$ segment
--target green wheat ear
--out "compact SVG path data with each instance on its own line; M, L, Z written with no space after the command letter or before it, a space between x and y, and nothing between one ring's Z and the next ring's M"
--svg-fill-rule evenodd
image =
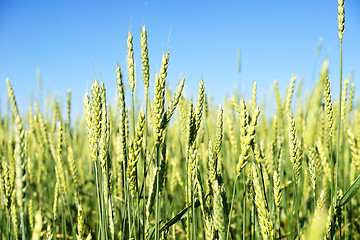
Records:
M141 59L142 63L143 81L146 88L147 90L149 87L149 81L150 77L149 68L148 46L147 41L147 32L144 24L141 31L141 42L140 40L141 46Z
M223 110L220 104L218 108L218 109L216 125L215 145L215 153L217 157L219 156L221 148L223 135Z
M279 212L280 211L279 206L280 208L281 196L282 192L281 191L281 186L280 177L277 171L275 169L273 177L274 187L274 192L275 204L277 208L277 212Z
M135 68L134 61L133 42L133 37L130 31L129 29L129 31L127 41L127 61L128 75L129 83L132 95L134 93L135 83Z
M185 78L182 78L182 79L178 85L178 86L171 101L168 106L162 122L162 129L165 129L166 127L169 123L171 119L172 115L173 115L181 97L185 81Z
M10 181L10 176L8 164L6 162L4 163L3 172L4 189L5 199L5 206L7 207L8 211L9 212L10 212L11 204L12 199L11 198L13 191L13 186Z
M257 208L258 215L261 234L264 240L265 239L273 239L274 235L273 234L273 226L270 215L269 211L266 206L266 202L264 194L262 191L261 184L259 180L259 176L257 172L256 165L254 162L251 166L251 170L253 179L253 183L255 194L255 204Z
M119 117L119 129L121 156L120 158L121 164L127 164L127 150L126 119L126 113L125 94L125 90L124 85L122 80L122 76L121 69L119 65L118 64L116 68L117 80L117 84L119 99L120 110Z
M344 0L338 0L338 8L337 6L338 13L337 17L338 21L338 23L339 35L338 33L339 40L343 40L342 39L344 32L345 15L344 4Z
M77 207L78 211L77 222L78 220L77 230L78 228L78 234L76 235L77 239L78 240L84 240L84 223L83 212L83 208L81 204L79 203Z
M290 160L292 164L295 164L297 157L298 149L297 144L296 131L295 124L295 120L292 112L290 111L288 112L289 134L289 140L290 156Z
M328 76L326 74L326 77L324 79L324 95L325 107L327 116L328 126L330 132L330 136L332 136L333 130L333 123L334 119L333 114L333 110L331 96L330 88L330 84Z
M287 94L286 98L285 109L287 112L291 107L291 106L293 95L295 82L296 78L296 74L294 73L291 79Z
M203 110L204 102L205 98L205 94L204 83L202 79L201 78L199 85L198 95L197 104L196 116L195 118L196 132L199 130L201 122Z
M25 207L26 193L27 185L26 162L27 164L25 153L25 131L24 126L21 119L17 105L12 87L8 79L7 80L8 95L12 105L13 111L13 115L15 119L15 148L14 155L15 161L16 183L16 196L18 205L20 208L20 215L22 235L22 239L24 240L25 238L24 212Z
M67 118L69 129L70 129L71 122L71 118L70 114L71 110L71 91L72 90L68 89L67 98Z
M19 115L18 114L15 120L16 124L15 133L15 161L16 169L15 167L16 173L16 188L17 200L18 204L20 207L24 207L24 203L26 198L26 190L27 186L26 181L26 171L25 150L24 152L25 146L25 131Z

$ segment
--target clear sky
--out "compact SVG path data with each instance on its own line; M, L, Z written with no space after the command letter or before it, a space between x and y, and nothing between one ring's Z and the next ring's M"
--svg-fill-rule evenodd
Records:
M32 92L35 99L46 98L46 91L57 92L65 107L67 89L72 89L73 103L72 114L77 115L83 107L82 99L95 77L103 80L107 89L109 101L113 102L116 91L116 62L122 67L124 79L128 90L126 66L126 42L129 26L134 38L134 51L138 74L139 94L143 91L141 73L140 48L140 30L144 23L148 31L148 38L151 76L150 88L153 89L155 73L159 71L162 55L168 48L170 55L168 81L173 90L181 74L186 74L186 91L188 97L196 97L198 82L202 76L207 92L212 92L217 103L221 103L223 98L234 91L234 86L249 99L253 81L257 81L260 101L270 95L274 79L278 79L280 89L283 94L293 72L304 79L303 86L309 90L318 74L323 60L328 57L330 62L329 74L335 96L337 96L339 77L339 47L337 23L337 0L251 1L93 1L34 1L0 0L0 94L2 113L6 110L6 77L10 77L21 112L27 111ZM346 78L354 70L354 81L358 88L355 93L359 95L360 45L360 1L345 1L345 30L343 42L343 73ZM315 53L321 36L323 40L323 45L317 62L315 64ZM38 92L37 69L41 73L43 97ZM241 48L241 73L238 72L238 48Z

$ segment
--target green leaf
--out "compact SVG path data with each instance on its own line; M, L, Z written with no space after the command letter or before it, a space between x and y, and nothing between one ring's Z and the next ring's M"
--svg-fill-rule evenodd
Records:
M360 175L359 175L354 182L348 189L344 195L340 200L338 205L337 208L344 206L347 203L353 198L360 188Z
M160 228L159 233L160 233L168 229L173 225L187 216L190 211L192 207L192 205L188 205L190 206L184 208L184 209L179 212L167 222ZM151 239L154 237L155 228L154 226L151 230L150 240ZM195 204L195 210L200 206L200 202L198 201L196 201ZM162 219L159 223L159 226L162 221Z

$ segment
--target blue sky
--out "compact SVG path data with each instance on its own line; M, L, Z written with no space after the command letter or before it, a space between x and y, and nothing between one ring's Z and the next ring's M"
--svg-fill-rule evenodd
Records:
M320 69L323 60L329 57L330 65L329 74L333 89L333 95L337 96L339 77L339 47L337 23L337 0L258 1L91 1L20 1L0 0L0 95L2 114L6 108L6 77L10 78L21 111L27 111L31 94L36 99L40 99L36 73L39 68L41 74L44 99L47 91L54 92L65 102L67 89L72 89L73 103L72 114L76 116L83 107L82 99L95 77L103 80L107 88L109 101L113 102L116 91L116 78L115 69L117 61L123 69L123 75L128 90L126 66L126 42L129 26L134 37L134 51L138 74L138 91L142 94L143 88L141 73L140 48L140 30L144 22L148 31L149 52L151 77L150 88L153 89L155 73L159 71L162 55L168 48L170 55L168 81L173 90L181 74L186 74L186 92L188 97L196 97L198 82L202 76L207 92L213 92L215 103L221 103L223 98L234 91L234 86L249 99L253 81L257 81L260 101L270 97L274 78L278 81L283 94L293 72L303 79L303 87L309 90ZM343 74L348 77L353 69L355 84L359 85L360 55L360 3L356 1L345 1L346 18L343 45ZM315 65L315 54L320 37L324 40L317 63ZM238 48L241 48L241 73L238 72Z

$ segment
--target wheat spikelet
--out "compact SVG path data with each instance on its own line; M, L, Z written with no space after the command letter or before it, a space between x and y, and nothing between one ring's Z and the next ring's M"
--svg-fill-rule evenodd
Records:
M156 74L155 88L154 91L154 104L155 124L154 129L155 141L156 145L159 145L161 141L162 129L162 121L164 112L165 96L165 78L162 78L162 77L161 73L160 75ZM163 64L166 63L166 59L163 58ZM166 72L164 72L164 76L166 76Z
M33 118L34 130L36 134L36 138L38 142L40 145L41 149L44 149L44 144L45 144L43 139L42 136L40 128L40 125L37 117L36 114Z
M21 210L21 214L23 214L23 210L26 197L26 191L27 185L26 180L27 176L26 173L25 138L25 132L24 128L19 112L17 105L12 87L8 79L7 80L8 95L12 105L13 113L15 120L15 146L14 157L15 161L16 181L16 190L17 202Z
M204 83L202 79L201 79L199 83L199 87L197 101L196 117L195 118L196 131L197 133L200 127L202 117L204 102L205 98L205 94Z
M331 97L330 88L330 84L328 76L326 74L324 85L324 95L325 107L327 115L328 125L330 132L330 136L332 136L333 128L333 111Z
M276 115L274 115L273 118L273 134L271 146L272 158L274 163L277 163L278 159L277 160L278 144L279 140L278 131L278 121ZM277 169L277 166L276 167Z
M102 172L105 177L108 177L108 171L107 167L109 167L107 159L108 157L109 140L108 139L110 134L110 130L108 127L108 114L106 102L106 92L105 87L103 82L101 82L100 91L101 113L101 121L99 145L99 155Z
M56 221L58 213L58 207L59 195L59 191L60 185L58 181L57 181L55 185L54 193L53 210L53 217L54 221Z
M324 182L330 183L331 181L331 172L329 163L324 151L323 146L323 145L320 140L318 140L316 146L316 148L320 158L322 167L323 167L325 180L327 180Z
M33 232L34 227L35 223L34 225L34 211L33 202L31 198L28 203L28 214L30 227Z
M150 216L153 210L153 206L155 201L156 193L156 184L157 172L158 170L156 166L153 170L151 180L149 187L149 192L148 199L146 205L146 216L145 233L145 237L147 238L149 237L150 223Z
M179 102L184 85L185 79L186 78L182 78L182 79L178 85L178 86L171 101L168 106L166 112L164 116L162 125L162 129L165 129L169 122Z
M41 233L43 225L43 221L42 219L41 212L40 210L38 211L37 212L35 216L35 223L34 230L32 234L32 240L40 240L41 238Z
M18 240L18 235L19 227L17 215L16 209L15 196L16 195L15 190L12 195L11 206L10 215L11 213L11 220L13 227L12 231L13 230L14 231L15 239Z
M67 193L67 188L65 175L65 171L63 167L62 155L63 141L63 129L62 124L60 121L58 124L58 143L56 159L55 164L56 162L56 167L58 171L60 182L60 186L61 192L65 195L66 191Z
M220 104L218 107L217 117L216 126L215 144L215 151L216 157L218 157L221 149L223 134L223 110Z
M257 120L260 113L259 107L255 108L251 118L251 122L249 124L249 117L247 114L246 110L246 106L244 100L242 99L240 108L241 108L242 115L240 119L241 123L240 122L241 127L240 131L241 143L241 152L238 163L236 168L239 175L242 169L245 165L250 155L249 156L249 151L250 147L254 144L256 126L257 124Z
M259 181L258 173L257 172L255 163L253 163L251 168L253 180L253 184L255 193L255 206L256 204L258 214L260 229L263 239L273 239L273 225L271 221L270 214L267 208L266 207L266 203L264 195L261 189L261 185Z
M130 31L129 29L129 31L127 41L127 63L128 75L129 83L132 95L134 93L135 83L135 69L134 62L133 43L133 37Z
M169 60L169 54L170 53L166 52L162 59L162 65L160 70L160 74L162 81L166 81L165 80L167 76L167 71Z
M89 233L86 239L87 240L91 240L92 238L92 237L91 233Z
M343 84L341 106L341 121L344 122L345 120L346 115L347 111L346 106L347 108L347 103L346 105L347 99L347 92L348 84L348 80L346 77Z
M298 148L296 134L295 122L293 114L290 110L288 113L288 119L289 127L288 125L289 133L289 140L290 156L290 160L292 164L296 164L295 163L297 159Z
M178 109L180 118L181 126L181 131L183 138L184 141L186 141L187 133L187 111L188 109L186 100L183 95L182 97L181 95L179 102L179 107Z
M353 182L358 173L360 169L360 153L358 144L355 139L354 135L351 130L350 127L347 132L348 134L348 140L350 147L352 159L351 166L352 164L350 175L350 182Z
M306 239L317 240L317 239L321 239L322 236L323 238L324 230L326 230L326 218L327 220L326 212L324 208L325 200L325 192L323 189L322 191L317 202L317 207L316 205L315 213L312 220L309 224L308 230L307 232Z
M338 22L338 27L339 31L338 35L340 42L342 39L344 31L345 15L344 4L344 0L338 0L338 6L337 8L338 12L337 16Z
M353 81L350 85L349 95L349 99L347 109L347 116L350 116L351 111L353 110L353 105L354 97L355 87Z
M187 140L186 145L187 143L187 149L191 147L193 144L195 140L196 136L196 122L194 110L193 103L191 99L191 101L189 105L189 107L187 121Z
M40 130L44 144L45 146L49 146L49 139L47 133L47 129L42 115L39 108L38 103L39 102L35 101L35 107Z
M141 111L139 115L139 120L138 124L136 128L135 138L134 142L130 141L129 146L129 164L127 170L127 174L132 197L134 198L135 194L138 189L137 184L137 163L139 159L139 156L141 149L143 139L145 122L145 116L143 111Z
M78 201L79 188L78 185L78 175L77 168L75 162L73 150L71 146L68 146L68 161L70 168L71 177L72 177L75 189L75 197L77 203Z
M129 148L129 160L127 170L127 175L129 186L130 191L132 198L135 198L136 193L137 189L137 181L136 183L137 177L137 159L136 161L134 154L135 156L133 142L130 140L128 148Z
M71 122L71 118L70 114L71 110L71 91L72 90L68 89L67 96L67 120L69 128L70 129Z
M138 124L136 128L134 147L135 153L135 158L138 158L139 155L141 150L144 134L145 118L145 116L144 111L140 111L138 119L139 119Z
M208 149L209 153L208 162L208 180L211 185L214 185L215 183L216 176L217 170L217 163L218 159L215 151L211 140L209 140Z
M325 207L325 202L326 198L324 197L326 197L325 190L323 189L320 194L319 198L318 198L316 207L315 211L315 215L319 215L321 213L326 209L324 209Z
M238 163L237 168L237 169L238 175L246 162L247 158L250 157L246 154L248 153L247 149L249 149L249 146L246 145L247 127L248 123L248 116L244 99L242 98L240 102L240 107L238 111L239 116L240 120L240 136L241 152Z
M280 92L278 88L278 85L277 80L274 80L274 90L275 92L277 105L279 117L280 122L284 121L283 105L281 100L281 96Z
M209 108L208 104L207 95L205 92L204 105L204 114L206 119L208 119L209 113Z
M285 108L286 112L287 110L288 112L291 107L292 99L293 98L294 86L296 78L296 74L294 73L291 79L290 84L288 88L286 99Z
M197 152L196 148L196 144L193 144L189 146L188 151L188 165L187 172L188 170L187 177L187 205L191 205L195 194L195 191L192 191L195 189L195 185L194 180L195 180L194 175L195 177L196 158Z
M231 112L227 118L227 124L226 124L228 127L229 140L231 148L231 154L233 159L235 159L237 155L238 151L238 149L236 137L234 127L236 123L235 122L234 112ZM233 110L233 108L230 109Z
M258 118L259 114L260 114L260 110L258 106L256 107L255 107L251 117L251 121L248 127L247 132L247 143L248 141L251 146L254 142L255 134Z
M251 101L252 111L256 110L255 109L257 104L256 105L257 91L257 85L256 81L254 81L252 91L252 99Z
M34 182L34 168L35 163L34 159L31 158L32 152L31 153L32 148L31 143L32 145L31 138L31 134L30 130L27 130L25 133L25 150L26 162L28 179L29 185L33 184Z
M227 226L226 228L227 223L226 219L226 215L224 211L224 200L222 197L220 184L219 184L218 180L216 180L214 186L214 201L213 206L214 204L213 216L214 226L219 240L223 240L226 239L226 232Z
M15 144L14 140L9 140L8 142L8 146L7 148L8 152L9 164L10 182L11 185L14 185L16 175L15 164L14 152L15 148Z
M313 192L315 196L316 186L316 180L317 182L316 174L317 170L316 169L315 159L314 152L314 148L310 146L308 154L309 162L309 167L310 181L310 185L313 191Z
M20 114L19 113L18 107L15 99L14 92L10 83L9 79L8 78L6 79L8 94L8 96L10 100L13 112L13 116L16 117L16 116Z
M91 141L92 135L91 137L92 132L91 131L91 123L92 119L91 108L89 96L86 93L83 100L85 108L86 121L86 124L88 132L89 141Z
M274 186L274 190L273 188L274 194L275 204L277 208L276 211L278 212L280 211L279 206L280 208L281 196L282 192L281 191L281 186L280 177L276 169L274 172L273 178Z
M51 224L47 224L46 234L45 239L48 240L52 240L53 238L52 228Z
M26 199L26 190L27 186L26 179L27 178L26 173L25 149L25 131L21 120L19 115L18 114L15 120L16 124L15 131L15 152L14 154L15 158L15 162L16 168L15 166L16 174L16 186L17 202L20 207L24 207L24 203Z
M149 69L149 62L148 51L147 36L147 32L145 26L144 24L141 30L141 42L140 40L141 46L141 57L142 65L143 81L146 88L147 90L149 87L149 80L150 76Z
M81 204L79 203L77 206L77 213L78 211L77 218L77 236L76 234L77 240L84 240L84 223L83 212L83 208Z
M91 139L89 139L91 158L94 162L97 162L98 154L98 147L99 139L101 135L101 97L99 93L100 89L98 81L97 82L96 78L92 85L91 94Z
M2 175L4 179L4 188L5 200L5 204L9 212L10 212L10 210L12 202L13 185L11 183L10 177L9 168L6 162L5 162L3 170L4 170L3 174Z
M120 173L120 177L118 178L120 182L118 185L123 185L123 177L126 173L127 163L127 147L126 126L126 114L125 95L125 91L122 79L121 69L119 65L118 64L116 68L117 80L117 86L119 98L120 111L119 114L119 133L118 137L119 139L120 153L121 153L119 158L120 162L118 164L121 168Z

